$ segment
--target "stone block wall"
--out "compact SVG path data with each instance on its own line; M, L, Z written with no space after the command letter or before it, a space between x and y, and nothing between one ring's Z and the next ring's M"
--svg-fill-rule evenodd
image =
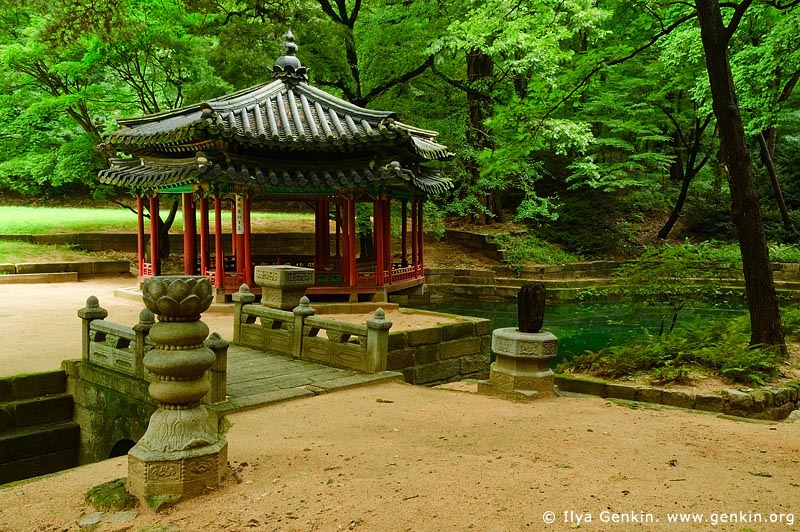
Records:
M0 264L0 274L17 275L30 275L68 272L69 273L76 273L79 278L109 275L117 275L129 273L130 265L128 261L122 260L101 260L97 261L81 261L59 262L35 263Z
M464 231L452 230L449 229L445 231L445 241L481 252L486 257L499 261L505 261L505 253L498 244L494 242L490 235L481 234Z
M406 381L413 384L431 385L469 378L488 378L490 361L491 325L489 319L460 317L458 322L441 324L437 327L390 332L387 369L402 372Z
M79 464L86 464L108 459L113 448L118 442L126 440L136 443L143 435L149 422L150 417L158 406L148 393L149 382L78 360L69 360L62 363L67 375L67 390L74 398L74 420L81 428L81 441L79 457Z
M614 276L616 269L628 262L624 261L586 261L556 265L536 265L517 269L506 265L484 270L444 268L426 269L425 273L426 281L423 298L396 296L390 300L408 304L458 298L465 298L494 301L516 298L519 289L523 284L536 281L544 283L549 300L570 300L586 294L589 289L595 298L601 295L603 290L618 281ZM790 263L771 263L777 291L785 297L800 299L800 264ZM707 266L715 271L723 286L736 290L744 290L741 263L718 263ZM704 279L687 279L687 282L704 282Z
M719 413L732 416L768 420L783 420L795 410L800 409L800 382L795 382L783 387L769 387L751 390L746 392L734 389L726 389L714 392L698 393L648 386L608 382L604 380L566 375L555 375L555 383L559 391L577 393L615 399L656 404Z
M128 252L137 252L137 235L133 233L61 233L63 234L25 235L0 235L0 239L22 241L39 244L56 245L70 245L86 251L106 251L110 250ZM315 246L313 233L253 233L252 238L252 249L254 254L314 255ZM183 235L179 233L169 234L171 249L179 251L183 249ZM230 249L230 234L224 234L223 243L226 249ZM214 246L214 234L209 237L212 250Z

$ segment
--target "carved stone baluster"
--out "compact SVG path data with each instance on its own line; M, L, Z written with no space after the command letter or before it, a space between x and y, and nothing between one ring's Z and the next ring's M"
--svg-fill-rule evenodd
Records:
M92 321L105 319L108 315L108 311L100 307L98 298L92 295L87 299L85 308L79 309L77 313L82 322L82 360L88 362L90 358L90 348L91 344L90 329L90 325Z
M158 378L150 384L149 394L159 402L159 407L152 416L145 435L129 452L128 490L141 499L156 497L178 498L204 493L219 486L227 464L227 444L210 421L208 412L201 402L211 388L205 374L215 361L214 352L204 344L209 332L207 325L200 320L201 313L208 309L213 299L213 290L208 278L197 276L159 276L146 279L143 285L143 299L148 309L158 316L158 321L150 328L149 337L156 346L144 356L144 366Z

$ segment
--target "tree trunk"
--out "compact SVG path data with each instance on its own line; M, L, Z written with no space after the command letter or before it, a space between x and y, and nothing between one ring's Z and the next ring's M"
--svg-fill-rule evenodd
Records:
M793 230L792 223L777 176L771 152L767 140L762 132L758 136L761 151L760 155L763 163L767 169L774 195L779 208L783 225L785 230L790 232Z
M666 239L673 228L679 217L686 200L688 193L689 187L694 176L691 162L684 172L681 159L680 157L672 164L671 173L676 176L680 176L682 182L680 192L673 209L668 219L665 224L658 233L657 237L662 240Z
M712 94L713 108L717 120L723 156L727 167L731 201L732 218L737 234L742 257L746 292L750 314L751 332L751 345L784 346L784 342L779 311L770 264L766 237L755 188L753 174L727 52L728 42L728 32L723 23L718 0L696 0L696 5Z
M469 116L469 121L466 138L467 144L477 152L493 145L491 138L485 127L484 122L491 111L491 102L485 97L481 96L480 91L466 91ZM467 72L467 80L471 83L475 83L492 76L494 64L492 58L479 49L474 49L466 54ZM480 198L482 203L490 213L499 216L499 205L496 205L491 191L483 190L477 190L477 184L480 179L480 171L477 162L473 157L467 161L467 170L470 174L472 185L476 187L476 193ZM482 214L476 221L482 224L489 222L492 217Z
M169 232L174 222L179 204L179 200L174 200L169 212L166 220L160 221L158 228L159 228L159 253L162 264L169 256L171 252L169 237Z

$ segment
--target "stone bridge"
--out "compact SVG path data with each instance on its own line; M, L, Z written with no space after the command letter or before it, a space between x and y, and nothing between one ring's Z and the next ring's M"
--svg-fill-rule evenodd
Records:
M484 375L488 372L490 328L489 320L464 317L454 323L415 331L391 331L381 309L363 324L348 323L317 316L306 300L291 312L263 307L244 286L234 297L233 344L213 332L204 343L215 353L215 362L206 373L212 388L203 401L217 427L225 414L290 399L326 393L339 389L404 378L408 382L426 384ZM148 393L149 384L157 378L144 366L144 357L154 346L148 334L155 321L152 312L143 308L137 323L129 327L107 320L108 314L95 297L89 297L85 307L79 310L83 351L80 359L63 361L61 371L0 379L0 484L126 454L144 434L158 404Z

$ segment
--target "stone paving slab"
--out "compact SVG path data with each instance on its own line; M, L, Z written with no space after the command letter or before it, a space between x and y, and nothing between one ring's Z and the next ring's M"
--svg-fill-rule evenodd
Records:
M230 413L302 397L309 397L342 389L386 382L403 378L402 373L389 371L370 374L335 368L293 358L289 356L266 352L232 344L228 351L227 390L228 398L226 402L208 406L219 416Z

